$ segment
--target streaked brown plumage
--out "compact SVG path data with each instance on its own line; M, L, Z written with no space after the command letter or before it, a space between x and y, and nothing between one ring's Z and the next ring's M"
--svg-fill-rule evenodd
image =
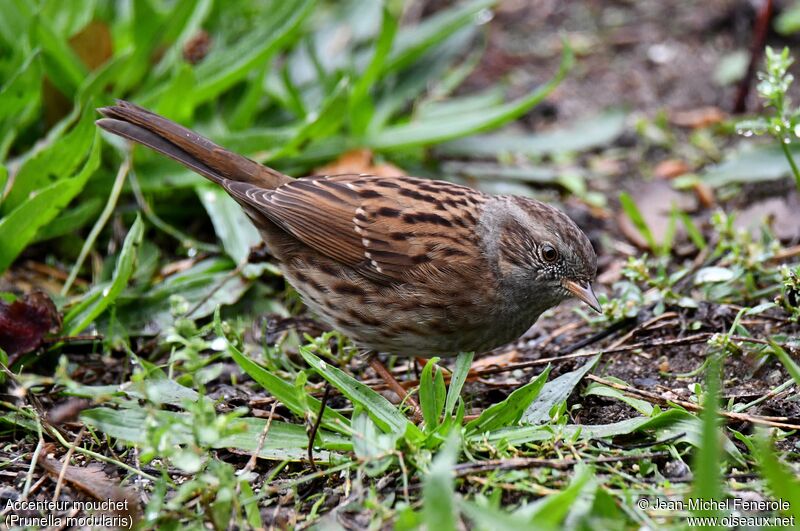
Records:
M379 177L364 175L319 176L294 179L222 148L171 121L124 101L99 111L106 117L97 122L102 128L161 152L222 186L239 203L261 233L272 254L280 261L284 274L312 310L333 327L345 333L363 348L402 355L429 356L453 355L461 351L483 352L518 338L534 323L542 312L574 294L597 310L598 306L590 287L596 271L596 256L585 234L565 214L541 202L516 196L492 196L453 183L406 177Z

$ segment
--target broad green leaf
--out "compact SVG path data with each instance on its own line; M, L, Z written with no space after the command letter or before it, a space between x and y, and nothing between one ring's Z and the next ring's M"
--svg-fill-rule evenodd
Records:
M211 220L218 238L228 255L238 264L246 264L242 269L242 274L247 278L256 278L268 270L275 272L274 267L270 264L247 264L250 249L262 244L262 239L257 230L238 204L219 186L204 185L196 188L196 192Z
M151 64L152 56L157 46L163 42L163 34L168 21L155 7L152 0L137 0L132 3L132 18L130 22L130 56L115 82L116 90L122 93L126 92L139 83L152 67Z
M100 284L86 294L80 302L64 317L64 328L69 335L76 335L88 326L112 304L127 285L134 271L136 256L144 234L144 225L138 214L136 219L125 239L118 258L112 279L108 285Z
M709 186L718 187L734 183L744 183L776 180L791 174L791 169L781 146L774 143L760 145L750 145L730 155L722 162L709 168L701 174L702 181ZM796 157L800 156L800 145L794 143L789 146L790 152Z
M97 143L97 132L94 124L95 112L91 105L87 105L82 111L80 119L68 133L56 139L49 145L26 160L14 177L12 187L2 205L2 213L6 214L23 203L32 192L43 189L54 182L61 180L67 180L92 149L93 143ZM69 123L69 116L64 122Z
M585 118L565 127L536 134L522 135L501 132L469 137L452 141L436 148L437 153L468 158L491 158L503 153L518 153L532 157L537 157L547 154L584 151L611 143L624 131L627 113L617 110L613 110L589 118Z
M433 370L437 370L437 374L441 374L441 370L435 364L439 361L439 357L434 357L427 362L420 376L419 397L420 405L425 423L425 427L427 432L433 431L439 424L439 420L441 411L437 406L436 391L434 385Z
M41 4L41 15L50 22L53 29L57 34L67 38L72 36L87 25L93 18L97 0L71 0L67 2L60 0L44 0Z
M72 209L63 211L57 218L39 230L36 235L34 242L38 242L59 237L75 231L95 219L97 215L102 207L102 200L98 197L92 197L80 203Z
M35 237L39 229L52 221L59 213L80 191L99 165L100 161L100 147L99 134L95 132L94 139L88 158L83 167L75 176L58 180L52 184L32 193L28 199L0 219L0 271L4 271L19 254ZM4 208L9 205L7 200L3 204Z
M145 442L146 431L142 428L147 423L148 411L138 407L119 409L100 407L82 411L80 419L88 425L110 436L132 444L140 444ZM273 419L258 455L263 458L297 461L306 460L308 439L304 426L291 424ZM255 418L242 418L236 420L246 428L243 432L227 436L213 443L215 448L232 448L253 453L258 447L261 435L266 427L267 419ZM193 435L180 421L186 419L188 414L168 411L155 411L149 413L164 419L165 423L174 418L178 441L182 439L188 444L192 441ZM320 439L324 449L328 449L348 451L353 447L348 440L340 435L321 430ZM334 455L324 450L314 455L323 460L330 460Z
M211 315L218 306L224 306L236 303L250 287L251 283L238 274L230 260L226 258L216 258L201 261L188 270L171 276L156 284L146 293L123 293L116 302L115 317L119 323L123 324L131 335L154 335L174 325L177 316L192 319L199 319ZM106 330L109 324L102 316L96 324L99 330Z
M299 347L300 354L306 361L319 375L327 380L352 402L363 408L383 432L404 435L414 440L420 440L424 437L421 431L384 397L344 372L320 359L305 347Z
M466 136L498 127L520 117L544 99L560 83L572 66L574 58L571 48L565 43L561 63L557 72L552 79L526 96L512 102L451 117L447 120L421 120L389 127L371 135L367 140L371 148L382 150L387 150L429 145Z
M527 384L515 390L503 401L493 405L483 411L480 416L467 424L466 429L466 434L482 433L517 424L521 418L526 409L540 393L546 382L551 368L549 364L541 373Z
M588 371L594 367L600 358L600 354L587 361L584 365L577 369L568 373L563 374L544 385L536 398L525 410L520 420L522 424L536 424L543 423L550 419L550 412L554 406L566 401L575 388Z
M459 354L456 360L456 365L453 371L447 393L444 411L444 416L448 417L452 415L455 406L460 396L461 391L468 375L474 356L473 352L468 352Z
M5 188L7 183L8 175L8 170L4 164L0 163L0 205L2 205L4 194Z
M0 90L0 139L5 144L9 143L11 139L5 140L12 131L17 131L26 126L35 116L40 104L42 81L41 83L42 73L40 55L38 51L29 54L21 65L8 79L4 81ZM0 145L0 157L4 158L8 146Z
M431 463L430 468L423 481L423 519L428 530L445 531L454 531L458 528L456 511L454 478L452 469L456 464L460 448L460 440L453 434L447 440Z
M356 407L353 414L352 426L353 434L352 438L354 451L359 460L365 462L367 474L373 477L383 474L395 461L393 453L396 449L399 438L398 434L390 434L381 432L375 423L361 407Z
M16 0L18 1L6 0L2 3L2 16L0 16L0 37L9 48L21 48L27 45L26 40L19 37L26 34L37 6L31 2Z
M651 415L654 409L652 405L647 401L631 397L619 390L593 381L586 389L583 396L600 396L619 400L627 404L635 409L640 413L647 416Z
M188 63L182 63L176 66L172 77L161 94L157 107L157 112L162 115L170 119L179 123L184 123L190 121L194 112L193 88L197 81L195 77L193 68Z
M481 110L502 104L504 99L504 92L501 86L492 86L492 87L479 93L453 98L442 100L427 101L419 105L415 113L415 117L420 120L445 119L464 113ZM491 154L493 156L498 152L496 151ZM455 140L453 143L460 142Z
M293 385L274 375L244 355L228 342L228 349L231 356L242 369L246 373L291 411L302 418L308 413L303 402L317 414L320 408L320 401L308 394L301 400L297 395L298 391ZM322 426L337 432L347 433L351 421L327 406L323 414Z

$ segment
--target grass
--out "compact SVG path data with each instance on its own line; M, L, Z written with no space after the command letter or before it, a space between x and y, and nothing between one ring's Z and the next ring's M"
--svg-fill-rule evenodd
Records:
M461 87L479 65L491 0L463 2L411 24L401 24L401 2L239 2L236 9L208 0L114 2L11 2L5 4L0 30L0 227L0 266L4 282L48 290L63 320L33 352L0 352L7 391L2 395L0 470L15 475L19 495L46 498L58 489L74 500L135 492L144 510L136 516L140 528L262 528L339 524L347 527L588 529L683 528L709 511L681 508L691 499L724 501L747 491L788 501L767 516L799 518L797 416L758 409L767 403L791 411L800 381L797 363L800 264L765 225L759 235L735 229L736 213L725 205L703 219L674 208L660 242L631 194L612 197L595 190L583 156L594 149L603 152L625 126L626 115L617 110L554 133L524 135L495 130L523 116L552 93L576 61L563 40L559 69L525 94L507 98L502 83L474 93ZM600 296L605 312L600 317L562 308L550 313L528 344L514 345L489 366L466 352L451 360L430 359L417 377L410 362L395 360L395 371L411 380L425 420L415 425L405 407L390 404L346 337L317 329L273 263L250 259L259 236L236 205L223 193L164 159L99 135L94 109L118 97L130 99L187 124L222 144L296 176L304 174L356 148L369 148L376 162L392 163L417 175L465 180L489 190L499 187L529 194L541 186L554 187L596 209L618 201L652 254L620 253L606 240L603 253L619 266L619 278ZM640 146L690 150L664 121L640 117ZM46 449L60 457L71 448L70 479L46 480L34 462ZM78 474L87 462L110 464L102 479L126 490L100 492ZM737 157L732 155L713 180L720 195L736 184ZM729 123L704 138L725 152L736 128ZM187 52L210 41L209 52L199 59ZM655 500L671 501L680 509L659 510ZM53 281L34 272L59 272ZM537 161L536 172L518 159ZM22 297L9 291L5 304ZM312 464L307 441L313 431Z

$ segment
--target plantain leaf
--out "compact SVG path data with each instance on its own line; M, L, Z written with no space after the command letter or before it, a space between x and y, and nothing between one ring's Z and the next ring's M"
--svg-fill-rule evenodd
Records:
M319 375L327 380L352 402L363 408L383 432L409 436L413 440L422 440L424 436L417 426L411 422L396 408L382 396L368 387L339 369L321 360L306 347L300 347L300 353L305 360Z

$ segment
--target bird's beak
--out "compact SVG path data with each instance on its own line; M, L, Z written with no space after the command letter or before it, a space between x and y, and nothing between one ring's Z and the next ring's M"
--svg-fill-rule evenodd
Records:
M562 286L570 292L577 298L581 300L598 313L602 313L601 306L589 282L580 282L568 279L562 280Z

